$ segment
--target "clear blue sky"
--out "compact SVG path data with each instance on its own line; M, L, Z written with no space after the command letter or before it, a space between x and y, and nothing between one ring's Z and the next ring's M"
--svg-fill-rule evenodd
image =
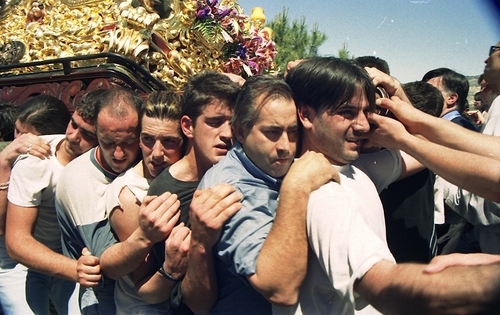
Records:
M246 15L251 15L252 8L258 6L264 9L267 20L270 21L286 7L292 20L304 17L310 30L315 22L321 31L327 34L327 40L319 49L320 55L336 55L345 41L347 48L353 56L375 55L386 60L391 68L391 74L403 82L418 80L429 70L439 67L447 67L466 75L477 75L482 73L489 48L500 41L500 13L492 0L300 0L238 0Z

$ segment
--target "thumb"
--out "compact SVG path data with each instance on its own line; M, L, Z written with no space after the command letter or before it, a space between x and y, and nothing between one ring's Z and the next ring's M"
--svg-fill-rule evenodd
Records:
M90 256L92 255L90 251L89 251L87 247L84 247L82 250L82 255L85 256Z

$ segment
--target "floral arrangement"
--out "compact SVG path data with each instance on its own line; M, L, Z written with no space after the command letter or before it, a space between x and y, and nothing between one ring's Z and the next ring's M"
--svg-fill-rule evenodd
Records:
M250 24L248 16L239 12L235 6L224 5L224 0L220 4L218 0L197 0L197 12L193 30L197 31L203 36L207 43L213 49L220 49L224 63L224 71L247 77L258 74L272 72L275 67L274 59L277 52L275 48L275 44L271 38L270 30L265 28L260 29Z

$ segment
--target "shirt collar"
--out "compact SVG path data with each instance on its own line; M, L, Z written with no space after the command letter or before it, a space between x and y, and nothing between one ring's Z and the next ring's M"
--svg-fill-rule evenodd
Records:
M265 181L274 185L280 186L283 178L275 178L269 175L260 169L249 159L241 145L236 139L234 142L233 148L231 149L247 171L253 176L261 179Z

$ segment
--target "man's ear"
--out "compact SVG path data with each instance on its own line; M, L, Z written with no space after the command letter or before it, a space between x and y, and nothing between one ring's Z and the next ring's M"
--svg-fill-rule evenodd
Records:
M298 116L302 124L305 129L310 129L312 125L315 116L315 112L310 106L304 105L300 105L297 110Z
M445 99L446 106L447 108L451 108L451 107L455 106L458 100L458 95L456 93L452 93L448 95L447 95Z
M194 128L192 119L188 116L185 115L181 117L180 125L182 131L187 138L193 138L193 128Z
M242 144L244 144L245 136L245 131L243 127L237 125L233 125L232 129L234 137Z

